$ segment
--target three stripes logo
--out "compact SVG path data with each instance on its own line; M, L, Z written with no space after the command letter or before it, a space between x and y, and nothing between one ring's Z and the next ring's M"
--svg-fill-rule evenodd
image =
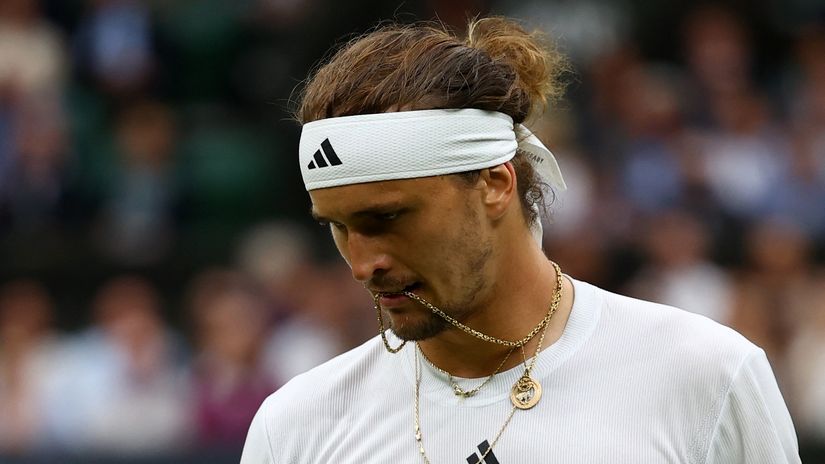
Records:
M479 454L475 453L475 452L465 459L470 464L500 464L493 452L490 448L489 442L485 440L477 446L478 451L479 449ZM483 455L483 461L481 460Z
M343 164L333 148L328 138L321 143L321 148L314 153L312 161L307 165L309 170L331 166L335 166Z

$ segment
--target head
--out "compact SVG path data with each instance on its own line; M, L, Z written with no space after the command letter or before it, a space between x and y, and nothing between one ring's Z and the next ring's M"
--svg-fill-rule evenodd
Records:
M254 366L258 361L268 330L267 307L263 296L255 285L244 276L233 271L218 269L209 269L198 274L191 284L189 291L190 316L193 323L196 348L199 355L205 359L225 365L244 367Z
M530 225L539 220L536 205L544 205L542 184L526 153L519 150L510 160L479 169L426 177L402 178L310 189L314 216L330 225L337 247L352 269L353 276L373 292L413 291L460 320L483 308L485 301L493 294L509 259L508 252L519 246L538 248L530 237ZM501 18L488 18L471 22L465 39L432 25L388 26L352 41L316 71L306 87L297 116L303 124L338 117L424 110L473 109L506 114L517 125L542 112L549 100L561 94L558 78L564 67L562 57L515 23ZM426 339L445 329L443 321L403 297L382 298L389 312L393 330L403 339ZM424 164L436 154L405 153L406 162ZM431 133L415 133L414 138L433 137Z
M152 352L161 343L165 330L161 314L162 308L161 297L153 284L145 278L134 275L123 275L114 277L104 283L96 293L93 304L96 323L111 342L131 355L135 360L143 358L146 353Z
M6 351L30 347L52 330L54 311L54 302L45 287L39 282L27 279L19 279L0 285L0 340Z

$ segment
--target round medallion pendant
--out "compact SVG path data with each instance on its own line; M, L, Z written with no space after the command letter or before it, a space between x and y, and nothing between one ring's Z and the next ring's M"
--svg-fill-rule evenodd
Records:
M541 384L527 375L523 375L514 385L511 390L510 400L516 408L525 410L533 407L539 402L542 392Z

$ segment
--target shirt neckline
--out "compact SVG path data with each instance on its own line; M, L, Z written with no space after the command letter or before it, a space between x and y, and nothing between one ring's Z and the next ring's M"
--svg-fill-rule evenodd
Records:
M574 293L573 305L561 337L553 344L543 349L532 371L532 376L542 383L550 381L553 373L577 351L592 334L600 318L601 300L596 287L565 275L573 283ZM421 379L420 394L431 402L464 407L483 407L509 398L511 387L524 372L524 367L520 364L511 369L499 373L473 397L465 398L454 395L445 375L421 358ZM411 388L415 386L415 343L408 343L402 351L403 359L401 363L404 376ZM455 378L462 387L473 388L484 380ZM517 350L512 356L522 356Z

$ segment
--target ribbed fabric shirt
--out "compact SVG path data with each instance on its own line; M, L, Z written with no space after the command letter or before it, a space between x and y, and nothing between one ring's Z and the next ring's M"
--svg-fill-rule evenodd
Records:
M795 431L789 414L763 350L729 328L698 315L666 306L617 295L574 279L574 305L561 338L540 353L531 375L542 384L543 396L533 409L517 410L484 464L565 463L626 463L747 464L800 462ZM241 464L379 463L394 464L422 464L414 432L415 344L409 343L396 355L387 352L377 337L295 378L265 400L252 423L242 455ZM420 418L423 441L430 463L475 464L501 428L511 410L510 389L523 372L522 365L497 375L473 397L463 399L454 395L446 377L421 359ZM480 383L481 379L456 379L467 390Z

